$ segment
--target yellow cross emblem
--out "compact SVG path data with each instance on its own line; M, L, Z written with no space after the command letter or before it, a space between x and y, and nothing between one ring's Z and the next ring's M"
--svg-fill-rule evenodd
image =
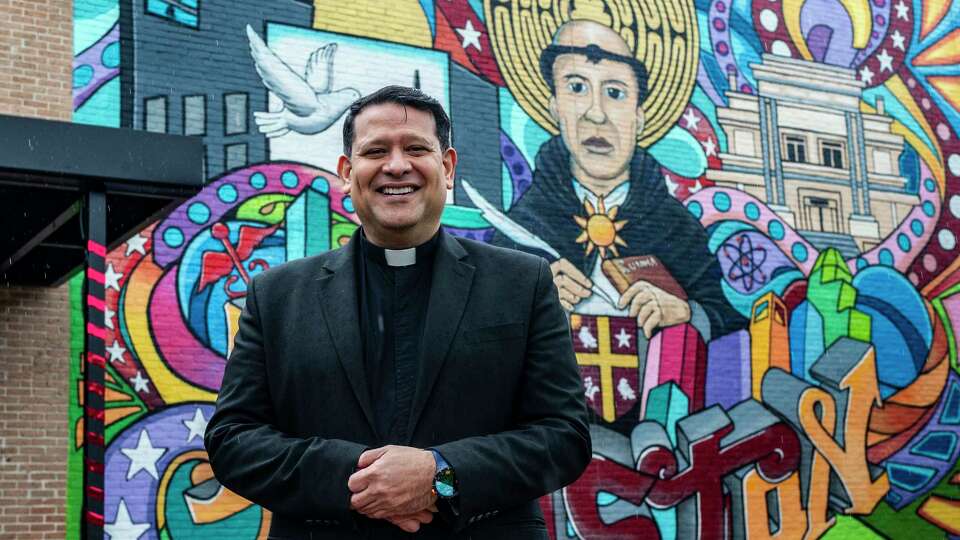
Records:
M577 363L582 366L595 366L600 368L600 385L602 396L602 416L605 421L612 422L616 419L615 405L613 368L638 368L639 362L637 354L622 354L614 353L611 349L610 322L609 317L597 316L598 348L597 353L576 352Z

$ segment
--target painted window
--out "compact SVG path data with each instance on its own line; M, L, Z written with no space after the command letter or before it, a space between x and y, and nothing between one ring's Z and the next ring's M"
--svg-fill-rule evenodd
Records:
M146 9L147 13L158 16L179 24L193 28L198 28L199 24L199 0L146 0Z
M228 170L241 167L247 165L247 143L241 143L239 144L225 145L225 168Z
M183 117L184 135L205 135L206 131L205 127L206 123L206 101L205 96L201 95L194 95L183 97Z
M785 135L786 157L786 161L803 163L807 162L806 155L806 142L805 137L793 135Z
M821 152L822 164L825 166L840 169L844 168L843 151L843 144L838 142L830 141L821 141Z
M144 127L146 131L158 133L167 133L167 98L164 96L145 98L144 109Z
M224 95L224 129L226 135L231 135L247 133L248 101L248 97L246 93L233 93Z

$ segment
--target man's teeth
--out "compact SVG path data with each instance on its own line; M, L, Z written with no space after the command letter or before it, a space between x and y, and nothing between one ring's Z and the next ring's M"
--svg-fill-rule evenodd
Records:
M401 195L411 193L415 190L413 189L415 188L407 186L408 187L384 187L382 190L383 193L389 195Z

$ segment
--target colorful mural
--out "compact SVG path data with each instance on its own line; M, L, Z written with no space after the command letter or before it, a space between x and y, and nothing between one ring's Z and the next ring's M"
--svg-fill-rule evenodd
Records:
M591 0L525 2L506 0L380 1L74 0L74 121L203 137L209 183L203 191L108 254L104 272L107 368L105 532L112 538L266 538L271 515L218 485L201 444L251 278L270 267L342 246L359 223L335 173L344 110L354 98L387 84L414 85L440 100L451 114L461 165L442 222L451 233L536 253L549 259L571 329L592 420L595 457L581 480L540 500L552 538L960 538L960 372L956 333L960 328L960 67L960 4L949 0ZM82 318L78 282L74 282L74 344L69 538L77 535L82 493Z

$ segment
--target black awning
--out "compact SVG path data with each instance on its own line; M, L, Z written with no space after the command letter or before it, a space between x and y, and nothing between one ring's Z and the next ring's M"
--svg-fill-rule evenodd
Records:
M202 140L198 138L0 115L0 278L0 285L48 286L61 284L84 264L86 237L83 230L85 194L92 190L106 193L108 249L117 246L142 227L201 190L204 182Z

